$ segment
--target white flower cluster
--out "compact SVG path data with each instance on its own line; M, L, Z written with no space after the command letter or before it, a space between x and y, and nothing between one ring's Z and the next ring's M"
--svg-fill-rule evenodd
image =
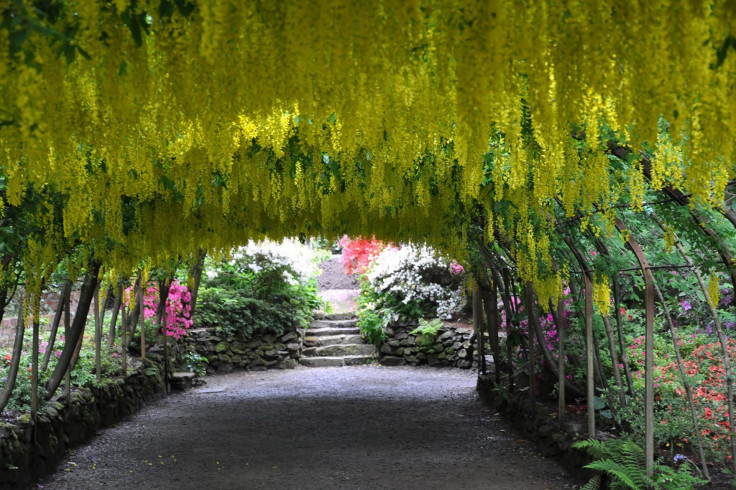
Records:
M307 246L294 239L285 239L280 242L266 240L259 242L250 241L247 246L239 249L251 259L250 264L252 268L263 260L276 266L284 266L296 273L297 277L285 278L290 284L294 281L305 282L319 274L319 269L315 263L313 251ZM289 273L285 272L285 276Z
M436 313L439 318L447 319L462 306L462 292L460 287L453 288L445 286L427 279L434 274L441 273L448 275L456 275L450 268L450 262L429 247L407 244L399 248L388 248L382 251L366 276L371 287L377 295L393 295L405 304L413 300L423 303L428 302L436 304Z
M247 268L257 274L266 270L283 269L283 278L286 283L293 285L305 282L319 274L319 269L315 263L313 250L294 239L285 239L281 242L266 240L258 242L250 241L246 246L235 249L230 253L229 265L238 268ZM221 271L217 270L207 270L208 278L214 278Z

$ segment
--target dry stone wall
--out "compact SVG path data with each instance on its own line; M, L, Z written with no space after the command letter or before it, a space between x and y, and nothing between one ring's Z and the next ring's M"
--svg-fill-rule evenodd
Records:
M0 488L26 488L33 479L53 470L67 449L87 441L102 427L108 426L141 409L144 404L164 397L163 378L161 374L163 365L148 359L139 369L125 378L116 379L102 386L89 389L79 389L72 392L71 404L63 397L50 401L38 415L38 424L34 427L28 414L17 419L0 423Z
M436 335L410 333L417 328L417 324L394 324L385 328L386 340L380 350L379 363L387 366L410 365L448 366L467 369L472 367L475 359L476 341L472 330L468 328L446 325L439 329Z
M185 349L191 350L208 359L209 364L207 369L209 374L230 372L235 368L252 370L273 368L282 369L291 369L295 368L302 353L304 342L305 329L299 328L286 332L281 335L265 334L255 335L249 339L237 338L227 338L221 334L214 328L191 329L184 339Z

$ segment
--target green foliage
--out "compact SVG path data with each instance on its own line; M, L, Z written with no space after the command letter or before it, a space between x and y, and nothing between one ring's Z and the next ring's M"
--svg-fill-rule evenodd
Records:
M411 335L417 335L416 342L416 346L423 349L429 349L434 343L439 331L444 325L441 319L436 318L428 322L422 318L418 320L420 326L410 332Z
M358 321L357 323L364 338L370 343L374 345L378 348L382 346L386 338L383 328L390 322L389 316L385 314L382 315L371 309L360 309L358 312Z
M195 319L199 327L215 327L228 337L239 336L247 339L255 333L271 333L279 335L287 329L297 325L302 326L306 323L305 312L300 310L298 302L289 301L276 304L251 297L247 291L216 288L208 288L200 290Z
M584 467L602 473L592 478L582 489L589 490L602 488L603 479L608 478L608 488L615 489L628 489L635 490L652 488L656 489L691 488L708 482L691 474L689 466L683 465L677 470L671 467L658 463L654 463L652 476L648 477L646 473L644 452L640 446L628 439L612 439L605 441L599 441L595 439L589 439L574 443L573 448L584 450L596 460Z
M206 372L206 366L209 362L208 359L193 351L189 351L183 354L182 359L189 372L193 372L196 376L201 377L205 376Z
M246 339L256 333L268 333L279 334L296 327L307 328L313 317L313 311L321 307L322 303L317 294L317 285L314 275L313 255L295 253L290 256L282 254L283 250L272 244L250 245L246 248L235 251L229 261L207 262L208 276L199 292L195 321L199 327L216 327L227 337L239 336Z

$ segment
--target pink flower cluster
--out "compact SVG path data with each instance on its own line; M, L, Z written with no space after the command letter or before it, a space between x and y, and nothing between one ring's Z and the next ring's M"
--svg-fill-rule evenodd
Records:
M171 282L168 296L165 307L165 326L167 335L176 339L184 336L193 323L191 316L191 294L186 285L180 285L176 279ZM143 302L145 319L155 318L159 302L159 294L157 285L153 285L148 287L145 291ZM132 293L128 287L128 298Z
M373 237L369 239L358 237L354 240L345 235L339 242L339 245L342 249L342 261L346 274L350 275L355 274L363 274L372 264L382 250L389 247L393 248L393 244L389 243L385 243Z

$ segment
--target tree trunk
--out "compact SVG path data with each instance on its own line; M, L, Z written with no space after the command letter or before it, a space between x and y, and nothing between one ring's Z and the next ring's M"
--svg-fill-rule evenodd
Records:
M68 297L70 296L72 283L71 280L67 279L62 287L56 312L52 324L47 348L42 362L41 371L45 371L48 367L51 354L54 349L58 328L61 322L63 313L64 313Z
M194 316L197 300L199 287L200 287L206 253L200 249L198 253L198 258L195 264L190 269L190 275L193 279L193 287L191 292L190 290L190 315Z
M2 393L0 395L0 413L3 411L10 399L15 385L23 347L23 340L25 329L25 322L24 299L21 294L19 298L19 305L13 352Z
M170 283L168 277L163 277L165 278L159 281L159 302L157 310L157 327L158 331L162 332L163 338L164 362L164 374L165 392L169 393L169 356L167 326L164 319L166 318L166 302L168 298Z
M77 344L82 337L93 295L97 286L99 270L101 265L97 260L91 260L80 294L80 299L70 332L66 339L65 346L54 371L47 382L46 389L46 398L49 399L53 396L60 384L65 371L69 367Z
M500 384L500 368L501 362L500 345L498 325L498 309L497 286L495 279L490 279L490 289L484 291L483 301L489 328L489 340L491 349L493 353L494 372L496 386Z
M112 349L115 343L115 338L117 321L122 301L123 291L123 283L122 279L119 279L117 289L117 294L116 294L113 306L109 332L108 345L108 349Z
M67 295L64 310L64 327L65 343L68 342L70 332L71 318L71 314L70 310L71 306L71 295ZM65 374L65 386L64 390L67 407L71 407L72 403L71 398L71 369L67 367Z
M558 364L554 359L546 344L536 308L532 304L530 332L534 330L536 336L537 342L540 346L544 359L545 365L553 375L559 379L559 371ZM565 379L563 374L562 388L562 391L568 390L575 395L581 397L585 396L585 392L584 392L567 379ZM532 296L534 295L533 288L532 290ZM563 372L564 374L564 362L563 364Z

